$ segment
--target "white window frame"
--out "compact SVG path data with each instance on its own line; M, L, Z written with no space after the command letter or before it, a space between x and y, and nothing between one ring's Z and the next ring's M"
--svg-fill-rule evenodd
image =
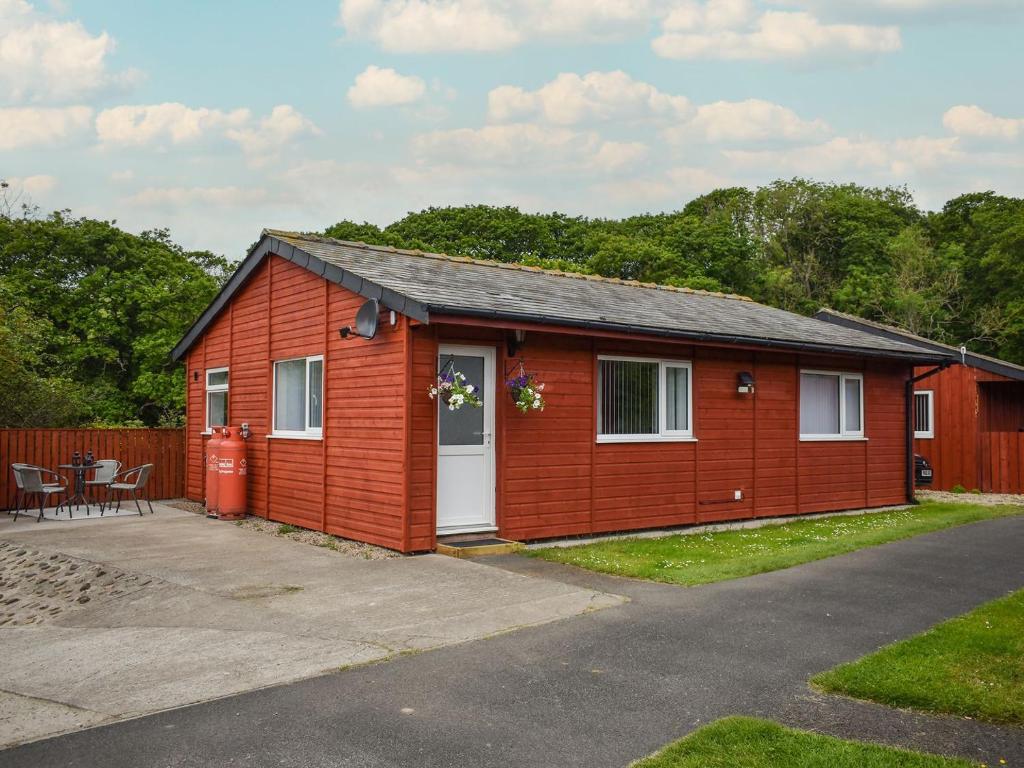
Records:
M917 410L916 399L918 395L926 396L928 404L928 430L915 430L914 435L915 439L934 439L934 390L914 390L914 414L916 419Z
M659 367L658 372L658 433L644 434L596 434L596 443L670 442L696 442L693 429L693 369L691 361L658 358L605 355L597 355L598 362L607 361L657 363ZM687 430L668 430L667 425L667 368L679 368L687 370ZM595 426L600 408L600 389L595 379Z
M862 373L830 370L800 369L800 375L807 374L837 377L839 381L839 433L833 434L800 434L800 441L865 441L865 406L864 377ZM845 385L847 380L855 380L859 382L860 394L860 430L846 430L846 389ZM798 428L801 420L800 405L800 398L798 394L797 407Z
M292 357L274 361L272 369L272 414L271 431L267 438L280 438L318 440L322 440L322 427L323 421L326 416L325 400L326 378L326 368L323 355L312 355L308 356ZM277 430L276 425L276 412L277 366L282 363L301 361L305 361L305 422L306 428L302 430ZM310 421L310 362L321 361L321 427L313 428L309 427Z
M225 411L228 412L230 404L229 388L230 382L229 368L226 366L205 369L205 376L204 405L205 417L204 421L205 427L203 434L212 434L212 426L210 420L209 395L215 392L224 392L226 395L226 404ZM210 385L210 375L216 373L224 373L228 374L228 382L223 384Z

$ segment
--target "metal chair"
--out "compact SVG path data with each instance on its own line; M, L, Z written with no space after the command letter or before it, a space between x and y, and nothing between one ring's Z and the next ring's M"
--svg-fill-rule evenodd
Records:
M35 494L39 500L39 513L37 523L43 519L44 508L51 495L67 494L68 488L68 481L66 477L50 470L30 465L13 465L15 469L15 474L21 478L21 484L25 501L25 508L27 512L27 497L31 494ZM44 474L59 478L61 482L55 483L44 483L42 478ZM18 519L21 509L16 509L14 520ZM59 502L57 508L58 514L63 504L63 502ZM69 518L72 510L68 506Z
M94 465L96 469L93 475L93 479L85 480L85 489L87 493L90 487L105 486L109 486L114 480L122 465L120 461L107 459L95 461Z
M113 492L117 491L117 503L116 510L119 510L122 496L126 492L130 492L141 517L143 513L138 498L138 494L144 491L153 468L154 464L146 464L118 473L113 477L113 481L107 484L108 492L106 507L111 505ZM154 511L147 492L143 497L147 502L151 515ZM101 517L106 509L101 504Z
M35 466L22 463L12 463L11 468L14 475L16 488L15 501L15 510L20 510L26 499L23 482L19 470L23 468L31 468ZM5 511L9 514L13 511L9 508Z

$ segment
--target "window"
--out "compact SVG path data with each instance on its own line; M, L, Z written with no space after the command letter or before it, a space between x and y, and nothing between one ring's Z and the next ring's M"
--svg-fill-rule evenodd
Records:
M932 439L934 435L933 421L934 417L933 402L934 396L932 391L916 391L914 395L914 438Z
M274 362L273 436L319 438L322 433L323 407L323 356L316 356Z
M206 369L206 408L205 431L209 433L216 426L225 426L228 422L228 367Z
M863 378L861 374L818 371L800 371L800 438L806 440L864 439Z
M602 356L598 360L598 392L597 413L599 442L620 442L654 440L692 439L691 363L686 362Z

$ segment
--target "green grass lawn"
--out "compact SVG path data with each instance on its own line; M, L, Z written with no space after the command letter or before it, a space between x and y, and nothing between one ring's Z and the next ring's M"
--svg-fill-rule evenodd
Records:
M633 764L633 768L967 768L973 764L966 761L916 753L873 744L846 741L807 732L789 729L767 721L740 717L730 717L701 728L650 757Z
M796 519L790 522L753 529L674 535L657 538L625 538L563 548L555 547L527 550L526 555L611 574L690 586L767 572L945 528L992 518L1024 513L1024 507L1007 506L995 507L958 503L925 502L904 510L854 515L839 515L816 519Z
M953 714L1002 723L1024 725L1024 594L1024 590L983 605L971 612L941 624L922 634L886 647L873 654L816 676L811 682L824 690L875 701L888 705Z

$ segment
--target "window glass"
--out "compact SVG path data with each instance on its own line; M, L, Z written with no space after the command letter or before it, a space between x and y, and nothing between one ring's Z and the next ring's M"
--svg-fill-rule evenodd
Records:
M598 377L598 435L642 435L659 433L659 362L653 361L599 360Z
M862 432L861 415L861 380L856 378L844 378L845 396L845 419L844 432L849 433L858 432Z
M839 387L840 377L836 375L809 373L801 373L800 392L800 433L806 435L840 435Z
M212 427L227 425L228 421L227 411L228 395L227 391L214 391L207 393L207 428L208 432Z
M279 362L275 364L275 431L305 431L306 421L306 359Z
M207 386L211 388L217 386L226 386L228 383L228 371L224 370L217 371L210 371L207 375Z
M484 407L476 407L464 406L453 411L438 398L438 431L439 445L445 446L460 445L484 445ZM438 370L444 372L460 372L467 378L463 384L473 385L475 395L483 402L487 399L488 385L484 380L484 357L477 355L457 355L445 354L438 357Z
M914 413L915 419L915 437L932 437L932 392L927 391L915 393L914 403L915 403Z
M319 359L309 361L308 373L309 383L309 429L321 429L323 409L322 397L323 387L323 361Z
M667 366L666 371L666 429L670 431L685 431L689 429L688 417L689 395L689 368L674 366Z

